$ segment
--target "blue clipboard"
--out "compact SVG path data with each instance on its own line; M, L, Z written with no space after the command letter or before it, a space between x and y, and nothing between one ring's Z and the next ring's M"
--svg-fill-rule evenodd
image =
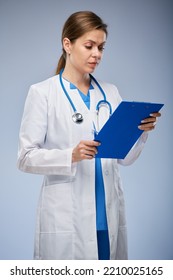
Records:
M95 136L94 140L99 142L102 144L98 148L98 153L95 157L102 158L111 158L124 159L125 157L136 142L143 132L142 130L138 129L138 127L143 119L147 118L151 113L158 112L162 108L164 104L141 102L122 101L102 128Z

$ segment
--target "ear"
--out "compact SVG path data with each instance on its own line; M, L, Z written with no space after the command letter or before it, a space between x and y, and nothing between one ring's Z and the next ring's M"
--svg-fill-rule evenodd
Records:
M63 47L66 53L69 54L70 54L71 50L71 46L72 46L71 42L67 37L63 39Z

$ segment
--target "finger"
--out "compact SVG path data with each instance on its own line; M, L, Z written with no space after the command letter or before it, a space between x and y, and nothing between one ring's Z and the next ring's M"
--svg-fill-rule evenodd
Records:
M97 155L97 148L95 147L86 146L85 149L82 149L82 152L89 155L94 156L95 156L96 153Z
M83 149L80 150L76 148L73 150L72 157L72 162L76 162L86 159L92 159L93 157L92 153L91 155L87 154L87 153L84 149L82 150Z
M156 122L152 122L148 123L142 124L139 126L138 127L140 130L149 131L154 129L155 128Z
M97 148L100 144L99 142L93 141L81 141L81 143L79 145L79 149L81 152L81 153L89 155L93 157L93 155L94 157L96 153L97 155Z
M92 151L85 150L81 150L81 154L80 155L81 159L90 159L94 158L96 153Z
M97 146L92 146L94 145L90 146L90 142L88 146L88 142L83 142L85 141L81 142L80 142L79 146L79 150L83 152L84 151L86 151L90 153L95 153L93 154L97 153L97 148L98 144Z
M95 146L96 147L101 145L101 143L96 141L90 140L83 140L79 143L86 145L87 146L92 146L90 147Z
M156 120L156 117L149 117L151 118L147 118L141 121L141 124L149 123L156 122L157 118Z
M151 113L150 116L153 117L160 117L161 115L161 113L159 112L153 112L155 113Z

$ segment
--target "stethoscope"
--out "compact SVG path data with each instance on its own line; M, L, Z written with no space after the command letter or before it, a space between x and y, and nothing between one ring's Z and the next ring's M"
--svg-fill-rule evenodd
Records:
M81 113L77 112L77 110L70 97L63 83L62 78L63 69L62 69L59 74L59 78L61 86L66 96L70 103L72 108L73 108L74 114L72 115L72 119L75 123L79 124L83 122L83 117ZM109 115L111 116L112 112L112 108L110 102L109 103L106 99L106 95L104 91L96 79L90 74L91 79L95 82L101 92L103 96L103 99L98 102L96 106L96 111L97 115L99 114L99 110L101 106L106 105L108 107L109 111Z

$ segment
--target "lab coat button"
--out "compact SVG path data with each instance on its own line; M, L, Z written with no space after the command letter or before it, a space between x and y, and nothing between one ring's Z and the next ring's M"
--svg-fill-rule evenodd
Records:
M107 169L105 172L106 177L107 176L109 175L109 171Z

